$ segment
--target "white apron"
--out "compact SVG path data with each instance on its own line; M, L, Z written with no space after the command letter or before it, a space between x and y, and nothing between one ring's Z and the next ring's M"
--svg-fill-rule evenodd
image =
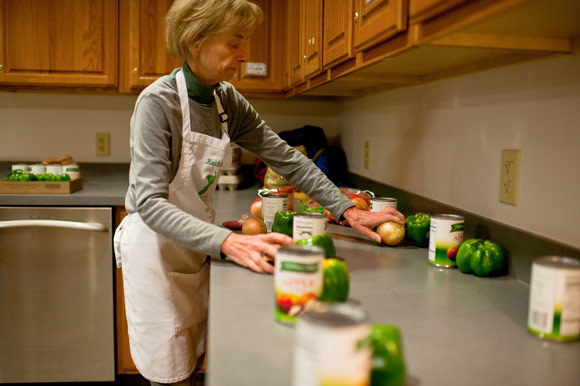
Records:
M160 383L173 383L188 378L194 370L199 357L205 352L209 282L209 257L185 247L151 230L135 212L125 218L115 233L115 251L118 267L122 262L125 300L131 355L139 372L149 380ZM183 71L178 71L176 77L183 118L183 136L181 156L177 174L169 186L169 201L184 211L205 221L213 223L215 213L211 200L217 184L221 164L229 162L226 158L231 156L226 121L222 123L223 135L221 139L191 131L189 101ZM222 121L227 120L220 100L214 91L214 97Z

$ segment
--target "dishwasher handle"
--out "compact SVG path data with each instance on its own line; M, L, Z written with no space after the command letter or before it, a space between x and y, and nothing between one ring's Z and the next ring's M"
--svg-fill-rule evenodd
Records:
M84 222L61 220L26 219L28 220L14 220L0 221L0 229L23 227L41 227L60 228L102 232L108 231L108 228L104 225L100 223Z

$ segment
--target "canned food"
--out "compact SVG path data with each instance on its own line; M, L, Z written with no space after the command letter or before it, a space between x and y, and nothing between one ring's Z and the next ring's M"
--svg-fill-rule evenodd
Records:
M29 165L22 163L18 164L13 164L11 167L12 170L17 170L19 169L24 171L25 172L29 172L31 169Z
M576 340L580 338L580 260L570 257L549 256L536 259L532 265L528 319L528 330L539 337L565 341Z
M397 199L395 198L382 197L379 197L375 198L371 198L370 203L370 211L373 212L379 212L387 208L392 208L397 209Z
M275 318L280 322L292 324L300 313L316 304L318 297L322 294L323 286L323 268L324 252L321 247L290 245L281 247L276 254L274 279L275 287Z
M71 179L72 180L81 178L80 177L80 167L76 164L69 164L67 165L63 165L63 173L65 173L69 175Z
M441 215L435 215L431 216L429 240L429 246L428 261L435 266L449 268L457 266L455 260L457 251L463 240L464 218L458 215L443 214Z
M362 386L370 384L372 350L368 341L371 328L366 314L358 307L346 303L322 305L304 312L299 319L296 328L295 335L294 362L292 386L308 386L329 385Z
M56 175L59 175L63 173L63 169L61 164L50 164L46 166L46 172L49 173Z
M319 213L298 213L294 215L293 222L293 237L294 241L300 240L321 234L327 231L328 218L325 214Z
M288 197L286 194L268 193L262 196L262 219L266 225L267 229L267 232L271 232L276 212L283 210L287 210L288 206Z
M46 173L46 165L42 164L35 164L31 166L31 172L36 175Z

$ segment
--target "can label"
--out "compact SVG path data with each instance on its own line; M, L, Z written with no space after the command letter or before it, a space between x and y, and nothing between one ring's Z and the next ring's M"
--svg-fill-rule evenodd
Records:
M431 217L429 240L428 262L432 264L441 267L456 267L455 258L459 247L463 240L464 220L463 216L453 215L435 215Z
M371 198L370 203L370 211L373 212L379 212L387 208L392 208L397 209L397 199L393 198L381 197L377 198Z
M283 211L287 210L288 204L287 195L281 194L276 194L270 193L262 196L262 219L266 225L267 231L271 233L275 215L278 211Z
M543 338L559 340L575 340L580 338L580 263L573 265L564 263L559 266L542 264L540 259L532 265L528 319L528 330L532 333ZM559 257L551 257L552 262L558 262Z
M278 321L291 324L295 323L297 316L305 310L310 308L316 304L318 297L322 294L323 286L323 266L324 252L321 248L315 247L301 247L295 246L291 248L282 247L276 255L274 279L275 285L275 317Z
M326 233L328 224L328 218L325 214L317 213L297 213L293 218L293 237L294 241L303 239L321 234Z
M321 324L308 322L305 318L301 318L296 326L293 375L292 386L299 386L338 385L343 386L369 386L370 382L372 351L369 344L364 344L370 333L370 326L366 323L359 323L347 326L334 327Z
M63 168L63 172L69 175L71 179L72 180L80 178L80 169L78 165L74 164L70 164L68 165L64 165Z

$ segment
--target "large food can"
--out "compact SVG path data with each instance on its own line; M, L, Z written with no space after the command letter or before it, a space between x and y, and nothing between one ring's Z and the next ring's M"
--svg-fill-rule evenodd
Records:
M344 386L364 386L370 384L372 350L368 340L370 329L366 314L358 307L345 303L325 305L320 305L303 313L297 322L295 334L293 373L292 386L299 386L339 385Z
M276 212L283 210L287 210L288 204L288 197L286 194L270 193L266 193L262 198L262 219L266 225L267 229L267 232L271 232Z
M46 172L55 175L59 175L63 173L63 168L61 164L50 164L46 166Z
M40 164L35 164L31 165L31 172L36 175L42 174L46 173L46 165L39 163Z
M528 318L528 330L539 337L565 341L576 340L580 338L580 260L571 257L547 256L535 260L532 266Z
M293 237L294 241L303 239L321 234L327 232L328 217L322 213L298 213L294 215L293 222Z
M71 179L72 180L79 179L81 175L80 172L80 167L76 164L66 164L68 165L63 165L63 172L69 175Z
M379 212L387 208L392 208L397 209L397 199L395 198L383 197L378 197L374 198L371 198L370 203L370 211L373 212Z
M429 240L428 262L436 266L446 268L457 267L455 262L457 251L463 240L464 218L458 215L444 214L431 216Z
M274 289L275 295L275 317L279 322L294 324L297 316L305 310L314 306L323 289L323 269L324 251L321 247L309 246L288 245L280 248L275 257Z

